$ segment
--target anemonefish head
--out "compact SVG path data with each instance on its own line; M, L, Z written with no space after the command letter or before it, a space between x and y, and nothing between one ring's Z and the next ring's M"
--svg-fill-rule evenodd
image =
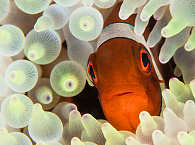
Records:
M92 82L93 82L99 93L99 99L103 109L105 115L108 121L115 127L120 130L129 130L135 132L136 128L139 123L139 113L142 111L148 111L152 115L159 115L161 107L161 92L159 82L155 69L153 61L151 54L147 48L144 44L144 38L136 36L133 32L133 27L128 24L122 23L116 23L110 25L105 28L102 34L99 39L97 48L96 52L90 55L88 63L88 72Z

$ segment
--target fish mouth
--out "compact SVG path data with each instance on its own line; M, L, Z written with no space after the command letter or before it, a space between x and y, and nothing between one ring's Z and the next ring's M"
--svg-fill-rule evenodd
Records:
M130 92L124 92L116 94L116 96L121 96L129 94L130 94L134 93L132 92L128 91Z

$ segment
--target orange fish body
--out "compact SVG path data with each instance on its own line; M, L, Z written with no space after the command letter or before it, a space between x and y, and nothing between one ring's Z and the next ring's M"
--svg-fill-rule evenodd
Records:
M122 38L116 38L110 39L106 41L98 48L96 52L90 55L89 59L88 70L92 80L98 90L99 94L99 99L105 115L107 120L117 129L122 130L129 130L135 132L137 127L139 123L139 113L142 111L148 111L152 115L159 115L161 108L161 92L158 78L152 64L150 56L143 44L137 42L133 40L120 37ZM114 22L125 22L118 18L119 4L113 12L105 23L106 25L111 24ZM135 16L133 16L126 21L127 23L133 24Z

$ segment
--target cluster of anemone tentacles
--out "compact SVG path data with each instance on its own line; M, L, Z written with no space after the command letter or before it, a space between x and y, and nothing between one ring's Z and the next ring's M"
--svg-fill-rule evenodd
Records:
M81 115L74 104L62 101L61 98L66 98L75 96L83 90L87 81L91 86L86 70L86 64L90 53L94 52L96 45L96 41L101 34L104 22L108 15L109 11L119 0L24 0L0 0L0 111L0 145L30 145L34 144L39 145L96 145L94 144L103 145L147 145L195 145L195 105L194 101L195 93L195 37L194 24L195 0L172 0L168 1L160 0L123 0L119 13L119 17L124 20L134 13L137 14L135 22L134 33L139 36L142 35L149 22L150 17L154 17L157 21L147 41L147 46L152 47L156 45L163 36L166 40L162 46L159 57L160 63L167 63L173 56L176 66L175 75L183 75L184 83L180 81L176 78L172 78L169 82L169 88L162 91L164 103L164 108L162 111L162 116L152 116L147 112L144 111L140 113L140 123L135 134L128 131L118 131L110 124L105 120L96 120L92 115L88 114ZM66 41L67 47L61 45Z

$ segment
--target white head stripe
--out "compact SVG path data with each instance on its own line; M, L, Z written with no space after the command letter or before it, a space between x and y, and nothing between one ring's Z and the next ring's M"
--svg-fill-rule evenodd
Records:
M106 41L113 38L120 37L128 38L133 40L139 43L145 43L146 45L145 40L143 36L139 36L135 34L133 29L135 28L129 24L125 23L114 23L112 24L111 24L105 27L103 31L98 40L97 44L97 48Z
M111 39L120 37L127 38L128 38L137 42L143 44L148 51L151 56L153 65L159 80L163 80L161 73L159 71L155 61L152 53L150 49L146 44L146 41L143 35L140 36L134 33L134 27L132 25L125 23L114 23L105 27L99 38L97 42L97 45L96 50L105 42Z

